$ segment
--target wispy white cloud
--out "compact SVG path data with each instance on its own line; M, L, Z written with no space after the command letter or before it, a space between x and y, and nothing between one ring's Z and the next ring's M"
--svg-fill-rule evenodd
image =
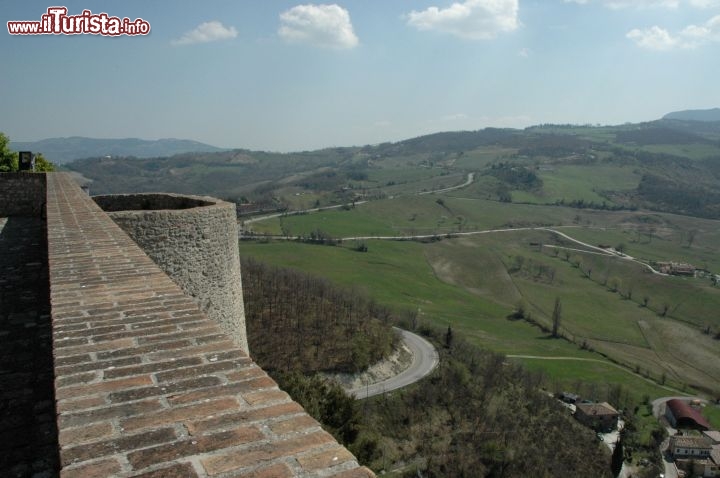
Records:
M280 26L278 30L278 35L289 43L305 43L320 47L336 49L348 49L356 47L360 41L354 32L349 13L347 10L335 4L327 5L317 5L309 4L296 6L280 14Z
M689 0L690 5L691 5L698 8L709 8L720 7L720 0Z
M655 8L659 7L664 8L677 8L681 2L680 0L563 0L567 3L589 4L593 3L600 4L606 7L614 9L633 8L643 9L646 8ZM690 0L693 1L704 1L702 0ZM709 2L714 0L705 0Z
M518 128L524 128L536 122L530 115L524 114L518 114L520 115L502 116L482 116L475 118L477 127Z
M411 11L407 16L407 24L422 31L428 31L433 30L454 35L463 38L475 40L485 40L495 38L498 34L511 32L517 29L520 24L518 17L518 0L466 0L462 2L456 2L446 8L432 6L422 11Z
M697 8L707 8L720 7L720 0L564 0L565 3L574 3L583 5L588 4L599 4L612 9L616 9L633 8L637 9L660 8L666 8L675 9L684 5L688 5Z
M690 25L681 31L680 35L690 41L695 41L701 43L720 41L720 15L716 15L702 25Z
M657 25L646 29L634 29L627 33L626 37L635 42L639 47L652 50L661 51L666 51L678 49L690 49L698 47L711 42L716 42L720 41L720 15L717 15L701 25L689 25L679 32L674 34L665 29L658 26Z
M648 28L636 28L629 31L625 36L634 42L638 47L650 50L661 51L666 51L682 49L692 49L714 41L720 41L720 14L701 25L689 25L680 31L673 32L656 24ZM653 8L676 9L689 6L694 8L705 9L715 7L720 7L720 0L564 0L565 3L574 3L583 5L590 4L597 4L613 9L626 9L631 8L639 10Z
M608 7L613 9L634 8L640 9L655 8L664 8L675 9L679 7L681 3L679 0L606 0L603 2Z
M468 115L464 113L453 113L455 114L450 114L442 116L440 119L441 122L454 122L461 121L469 119Z
M171 42L176 45L184 45L210 42L234 38L239 34L234 27L226 27L219 21L211 21L209 22L204 22L194 29L185 33L182 37Z
M670 50L680 46L680 40L676 37L672 36L667 30L658 26L654 26L647 29L634 29L627 33L626 37L635 42L639 47L652 50Z
M518 53L519 56L523 58L527 58L532 54L532 50L526 47L523 47Z
M483 115L477 116L459 112L436 117L427 120L427 125L432 125L432 128L462 128L469 129L487 127L502 127L516 128L525 127L533 123L533 119L528 115L523 114L512 116L491 116Z

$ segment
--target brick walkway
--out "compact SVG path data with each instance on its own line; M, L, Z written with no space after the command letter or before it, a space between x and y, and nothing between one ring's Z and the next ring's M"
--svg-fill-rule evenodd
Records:
M53 374L50 315L44 222L37 218L13 217L0 219L0 477L48 477L57 476L58 462L57 452L58 446L53 390Z
M296 404L183 293L65 174L48 175L47 215L55 361L55 377L62 477L216 477L373 477L372 472L357 465L357 461Z

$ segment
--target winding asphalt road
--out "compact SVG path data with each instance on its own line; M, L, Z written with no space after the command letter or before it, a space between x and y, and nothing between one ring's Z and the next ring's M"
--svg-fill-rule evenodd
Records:
M418 381L432 372L439 362L439 357L437 352L433 345L423 338L410 332L396 328L400 333L405 344L411 351L413 356L413 360L411 364L407 369L395 376L383 381L346 391L358 399L362 399L381 394L390 391L402 388Z
M633 257L623 253L613 253L606 250L581 241L554 229L548 228L537 228L539 229L548 231L581 245L596 251L595 253L611 256L637 263L645 267L654 274L661 275L666 275L654 269L653 267L646 263L638 260ZM549 246L553 248L558 246Z
M469 186L474 181L475 173L469 173L466 182L459 185L454 186L436 190L419 192L417 195L424 195L440 193L451 191Z
M321 207L308 209L305 210L276 213L244 219L243 224L250 224L256 222L264 221L269 219L281 217L287 217L291 216L336 209L346 206L351 203L344 203L335 205ZM367 200L363 200L352 203L357 206L368 202Z

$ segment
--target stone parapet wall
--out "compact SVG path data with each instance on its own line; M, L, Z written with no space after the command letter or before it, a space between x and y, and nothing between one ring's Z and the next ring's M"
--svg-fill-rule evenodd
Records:
M238 234L234 204L207 197L186 196L173 194L131 194L92 197L96 203L190 296L194 298L202 310L219 323L225 332L229 334L243 350L248 351L246 333L238 245Z
M163 193L145 193L141 194L126 194L93 196L93 200L106 212L129 211L156 210L178 210L215 205L223 202L214 198Z
M0 173L0 217L19 216L40 217L43 213L45 201L46 181L46 175L42 174L26 172L18 173Z

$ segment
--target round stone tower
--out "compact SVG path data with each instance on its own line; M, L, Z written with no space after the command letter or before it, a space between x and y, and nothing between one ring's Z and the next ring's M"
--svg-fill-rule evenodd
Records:
M242 349L249 353L247 342L238 245L238 234L235 205L215 198L169 194L150 194L94 196L94 200L187 294L194 298L204 312L224 329Z

